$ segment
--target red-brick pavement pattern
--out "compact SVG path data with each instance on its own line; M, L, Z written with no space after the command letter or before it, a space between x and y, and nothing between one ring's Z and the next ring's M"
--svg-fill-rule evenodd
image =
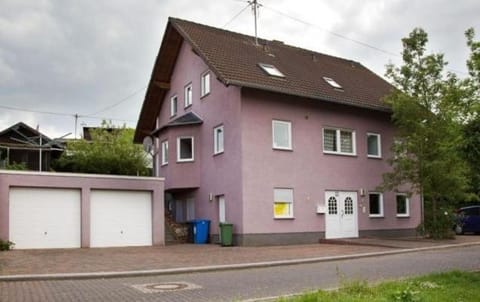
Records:
M203 245L186 244L161 247L92 248L76 249L20 250L14 250L6 252L0 252L0 275L34 274L73 273L98 272L111 272L191 267L248 263L283 260L348 255L392 250L403 248L425 247L437 245L476 242L480 242L480 236L458 236L456 240L437 241L413 239L391 240L365 239L356 239L346 244L322 244L264 247L221 247L213 244Z

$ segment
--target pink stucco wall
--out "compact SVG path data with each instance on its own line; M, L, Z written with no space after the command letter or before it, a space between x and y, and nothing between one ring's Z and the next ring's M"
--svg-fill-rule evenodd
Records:
M91 190L98 189L103 189L125 191L147 191L152 192L152 241L154 245L164 245L164 198L163 179L159 178L134 177L122 176L80 174L37 172L16 172L0 171L0 238L4 239L8 239L9 233L9 192L11 187L44 188L62 188L77 189L81 190L81 247L90 247L90 196Z
M197 218L206 218L212 221L211 233L217 233L218 217L218 195L224 195L226 202L226 219L235 224L235 232L242 232L241 164L240 91L238 87L231 86L227 87L216 79L215 75L211 72L211 93L200 98L200 84L201 76L208 68L201 58L196 55L188 44L184 43L180 51L175 69L171 79L171 88L163 101L159 117L157 122L159 127L188 112L195 112L204 122L200 125L173 127L163 130L158 137L158 142L169 140L169 164L160 167L158 175L165 178L165 189L174 192L176 198L180 199L193 198L195 202L195 214ZM195 143L194 150L195 162L177 163L176 137L193 135ZM225 133L224 153L215 155L213 151L213 128L223 124ZM184 87L190 83L193 87L193 105L184 109ZM178 95L178 111L175 117L170 118L170 98L174 95ZM157 161L161 162L161 152L157 156ZM213 201L209 200L210 193L214 196ZM186 188L195 189L181 192Z
M392 142L393 128L388 114L369 110L314 101L254 90L242 89L242 161L244 232L248 234L262 233L312 232L325 230L325 214L316 214L317 204L325 204L325 191L359 191L361 188L371 192L382 182L382 174L390 169L386 160L392 156L389 147ZM394 192L384 192L384 218L369 218L368 209L368 197L362 198L358 193L358 230L403 229L413 229L420 223L420 202L418 196L411 197L410 218L397 218ZM335 127L355 130L356 138L357 156L323 154L322 127ZM282 220L273 218L273 187L294 188L294 219ZM292 128L293 151L273 150L272 145L272 119L291 121ZM381 133L382 147L382 159L367 158L366 132Z

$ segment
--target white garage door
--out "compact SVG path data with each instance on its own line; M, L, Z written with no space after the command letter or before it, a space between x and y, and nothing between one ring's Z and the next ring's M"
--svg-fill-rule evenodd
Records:
M11 188L9 194L9 232L10 240L14 242L16 249L39 248L76 248L80 247L81 237L81 221L80 190L68 189L24 188Z
M91 234L90 243L90 247L136 246L143 246L152 245L152 196L151 192L135 191L92 190L91 195L91 226L90 230Z

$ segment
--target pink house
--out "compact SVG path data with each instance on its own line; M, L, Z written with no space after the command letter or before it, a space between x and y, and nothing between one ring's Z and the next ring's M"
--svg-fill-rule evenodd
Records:
M158 150L155 168L157 175L165 178L166 208L179 222L197 218L209 219L212 223L210 230L213 242L218 239L218 222L227 221L234 224L234 240L241 245L310 243L323 238L347 238L363 236L397 236L412 235L420 221L420 198L403 191L381 192L375 190L382 180L382 174L390 169L388 162L394 130L390 120L390 109L381 100L392 88L387 82L357 62L290 46L278 41L259 40L258 46L252 37L170 17L151 77L135 135L136 142L141 142L147 136L154 136Z

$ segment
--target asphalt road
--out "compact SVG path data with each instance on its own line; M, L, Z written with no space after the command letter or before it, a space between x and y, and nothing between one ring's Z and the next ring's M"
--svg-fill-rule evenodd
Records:
M296 293L320 288L324 289L338 286L340 280L349 280L360 279L372 282L388 279L419 275L432 272L448 271L453 269L470 270L480 270L480 246L464 247L359 259L299 265L202 273L143 277L103 279L46 281L24 281L0 282L0 301L142 301L235 301ZM140 286L146 284L152 285L146 288ZM178 287L182 290L171 290Z

